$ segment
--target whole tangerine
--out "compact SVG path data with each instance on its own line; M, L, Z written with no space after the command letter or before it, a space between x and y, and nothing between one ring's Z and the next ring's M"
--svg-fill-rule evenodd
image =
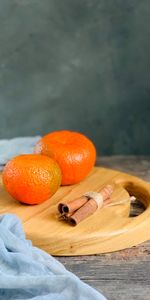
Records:
M27 154L25 155L21 155L14 158L7 163L3 171L2 177L4 186L10 195L17 200L24 203L29 204L38 204L48 199L56 192L59 187L61 183L61 172L60 168L56 162L48 156L32 154Z
M84 135L80 133L66 130L56 131L48 134L41 138L36 145L35 149L35 153L39 154L46 155L56 160L60 167L62 172L62 185L69 185L77 183L84 179L88 175L92 169L95 163L96 157L96 150L94 145L91 140Z

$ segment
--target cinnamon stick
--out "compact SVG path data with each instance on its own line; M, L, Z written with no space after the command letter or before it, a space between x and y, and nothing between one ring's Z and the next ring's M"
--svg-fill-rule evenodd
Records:
M73 215L70 213L62 213L61 215L60 213L59 219L61 219L66 221L70 220L68 219Z
M112 186L108 185L101 190L100 193L91 192L87 193L87 197L88 195L90 196L91 194L91 200L90 198L86 204L85 204L79 209L68 219L69 223L75 226L76 225L86 218L91 215L99 208L101 208L111 202L111 198L110 197L113 191Z
M72 225L74 225L74 226L78 224L83 220L94 213L97 210L98 206L95 200L94 199L90 199L87 203L75 212L72 216L68 218L68 222Z
M113 191L113 187L110 185L105 186L102 190L101 188L100 192L101 196L102 194L103 200L103 201L107 200L107 199L111 197L109 196L111 196Z
M81 197L74 200L68 203L59 203L58 208L59 212L62 213L71 213L75 211L85 204L88 200L88 197L87 197L83 195L82 197L81 195Z
M67 203L59 203L58 208L59 212L61 213L61 217L65 220L66 220L71 224L75 226L76 225L89 216L94 213L97 209L102 207L110 203L111 202L111 198L110 197L113 191L113 190L112 186L108 185L107 186L100 190L100 193L94 192L89 192L85 193L82 197L76 199L66 204Z

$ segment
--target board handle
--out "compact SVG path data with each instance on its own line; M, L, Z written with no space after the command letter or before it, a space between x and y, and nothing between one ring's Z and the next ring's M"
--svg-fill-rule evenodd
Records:
M122 173L121 176L121 177L116 179L115 182L115 184L120 185L128 192L130 196L134 196L142 202L145 208L146 209L150 209L150 184L147 182L146 182L143 180L133 176L126 174L122 177Z

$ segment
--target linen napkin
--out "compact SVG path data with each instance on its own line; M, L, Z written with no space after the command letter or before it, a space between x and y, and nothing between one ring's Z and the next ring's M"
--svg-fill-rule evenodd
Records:
M0 170L2 170L4 166L8 161L9 160L15 156L22 154L28 154L33 153L33 150L35 145L40 138L40 136L36 136L34 137L22 137L10 139L11 140L6 139L0 140Z
M26 240L22 225L17 216L13 214L0 215L0 300L48 300L107 300L104 296L94 289L80 280L79 278L72 273L66 270L64 266L54 258L45 252L33 246L31 241ZM19 138L8 141L0 141L0 164L2 168L9 159L16 155L33 152L33 148L39 138L40 137L35 137L31 138Z

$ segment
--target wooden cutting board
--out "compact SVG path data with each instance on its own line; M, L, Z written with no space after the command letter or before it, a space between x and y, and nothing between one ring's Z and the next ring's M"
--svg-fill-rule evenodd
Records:
M130 247L138 244L146 240L150 239L150 185L142 180L127 174L108 169L95 167L89 176L79 184L66 187L61 187L52 198L39 205L30 206L22 204L10 197L4 189L1 180L0 185L0 213L5 213L7 212L16 214L21 218L27 238L32 240L33 244L41 248L51 254L61 256L63 255L68 256L94 254L110 252ZM90 190L97 191L107 184L114 184L115 186L111 201L116 202L120 200L126 200L125 204L102 208L91 216L74 227L58 219L57 208L58 202L63 201L70 201ZM129 194L134 195L142 200L146 208L142 214L136 217L129 218L130 203Z

